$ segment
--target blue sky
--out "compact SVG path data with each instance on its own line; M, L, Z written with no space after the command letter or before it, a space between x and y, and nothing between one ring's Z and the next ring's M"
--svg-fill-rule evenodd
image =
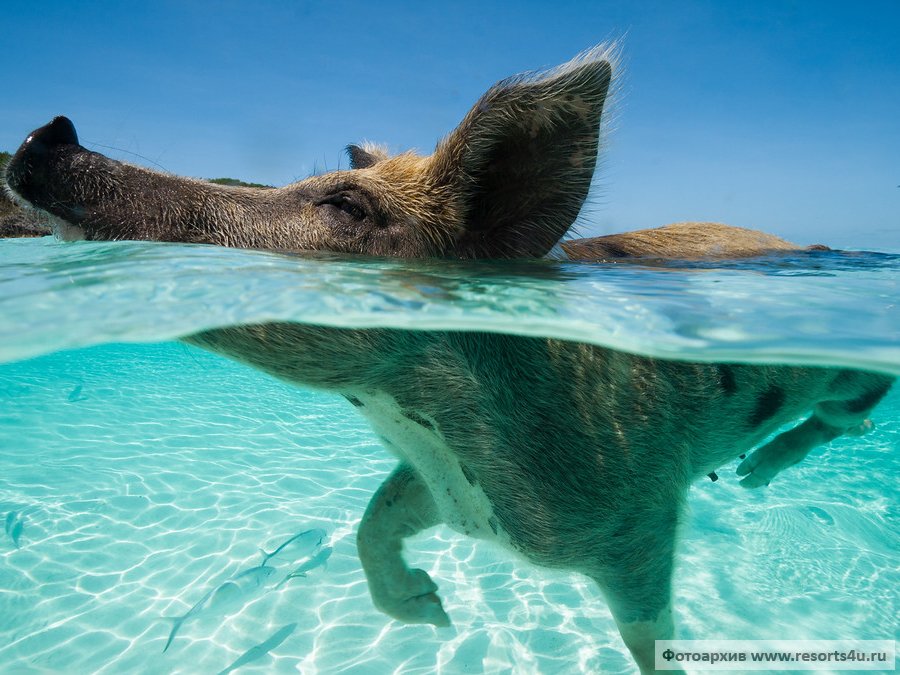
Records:
M393 151L414 148L428 153L492 82L515 73L557 64L608 38L622 38L623 70L596 189L581 232L595 234L655 226L680 220L715 220L774 232L803 243L900 249L900 2L893 0L759 2L464 2L444 3L352 2L42 2L7 0L3 3L5 92L0 108L0 149L14 150L29 131L61 113L73 119L85 146L128 161L199 177L228 176L279 185L347 163L340 150L350 142L369 140L386 143Z

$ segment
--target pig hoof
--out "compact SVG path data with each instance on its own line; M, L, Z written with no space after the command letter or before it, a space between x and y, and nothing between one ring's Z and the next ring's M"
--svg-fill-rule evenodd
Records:
M768 486L770 482L780 471L783 467L779 461L780 458L772 453L763 453L757 450L741 462L736 471L738 476L745 476L740 482L741 486L749 489Z
M871 419L867 419L858 425L849 429L845 433L845 435L855 437L862 436L872 431L874 427Z
M373 599L377 607L393 618L408 624L430 624L440 627L447 627L451 625L450 619L443 609L441 601L436 592L438 587L423 569L409 570L402 583L395 587L382 589Z
M803 456L795 459L789 452L785 452L783 448L777 449L772 446L765 446L753 453L737 466L737 476L744 476L740 486L748 488L766 487L781 471L798 462Z

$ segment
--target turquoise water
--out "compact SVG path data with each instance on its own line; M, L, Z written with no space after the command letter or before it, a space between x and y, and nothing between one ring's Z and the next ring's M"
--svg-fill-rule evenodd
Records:
M686 267L550 263L473 265L286 256L214 248L132 243L62 243L44 239L0 241L0 517L12 512L22 531L0 538L0 672L218 673L245 658L241 673L634 672L605 604L586 578L531 567L494 548L440 527L412 540L407 557L437 580L453 629L399 625L372 608L356 553L355 530L370 496L395 463L343 398L290 387L239 365L170 340L204 328L275 318L338 325L494 330L574 339L653 355L688 359L846 365L900 374L900 255L822 252L775 259ZM694 486L676 574L676 611L683 638L896 639L900 575L900 392L896 387L873 413L876 430L863 438L842 438L818 450L763 492L742 490L729 467ZM269 551L295 533L323 527L333 551L326 565L281 585L248 591L228 615L212 612L186 622L164 654L171 625L157 618L183 615L209 591L260 561L259 546ZM300 561L276 564L279 582Z

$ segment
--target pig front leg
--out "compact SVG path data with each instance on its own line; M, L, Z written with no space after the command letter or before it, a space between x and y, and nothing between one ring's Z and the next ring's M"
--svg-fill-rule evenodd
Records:
M423 569L409 569L402 556L402 540L440 523L436 506L426 485L411 467L401 464L380 487L370 502L361 522L357 538L359 556L367 579L372 600L376 607L393 618L406 623L417 624L426 623L441 627L450 626L450 621L436 593L437 586Z

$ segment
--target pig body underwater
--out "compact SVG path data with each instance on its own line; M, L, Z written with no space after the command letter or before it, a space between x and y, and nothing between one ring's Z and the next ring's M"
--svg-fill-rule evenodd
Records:
M216 328L183 339L298 385L342 393L370 422L399 465L373 497L358 531L358 550L375 606L401 622L449 624L430 575L408 566L402 555L403 539L443 522L461 533L497 542L538 565L580 572L594 579L607 600L624 640L643 672L654 670L654 640L674 637L671 582L679 520L691 483L755 447L786 423L797 424L752 452L737 470L747 487L763 486L820 444L864 427L868 414L892 385L892 377L843 369L694 363L660 360L562 340L481 333L339 328L283 323ZM511 78L492 87L429 157L406 152L392 157L375 147L350 146L351 167L271 190L228 187L172 176L114 161L79 145L72 122L60 117L30 135L11 161L4 180L15 199L49 213L63 238L189 242L284 251L321 250L370 255L459 259L537 258L553 250L578 216L591 186L600 137L600 124L615 65L608 52L599 47L553 70ZM613 257L730 258L798 248L765 233L707 223L687 223L657 229L563 243L569 258L591 260Z

